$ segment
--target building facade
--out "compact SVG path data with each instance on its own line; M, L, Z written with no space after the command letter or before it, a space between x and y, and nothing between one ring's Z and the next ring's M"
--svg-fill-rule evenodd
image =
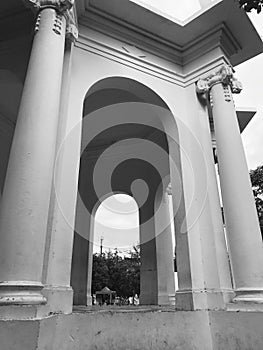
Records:
M197 349L261 349L262 345L263 261L261 236L245 157L240 134L254 114L253 110L236 110L232 94L241 92L242 86L235 76L233 67L263 52L262 42L246 14L239 9L236 2L227 0L200 1L196 11L183 20L161 12L147 2L134 0L12 0L0 4L2 31L0 67L1 83L0 112L1 139L0 276L0 325L6 349L108 349L110 344L115 349L160 349L164 348ZM74 312L74 307L91 305L91 282L94 217L100 202L113 193L124 193L133 196L139 207L141 258L141 300L146 312L99 314ZM171 237L171 222L174 222L178 276L178 289L174 298L173 251ZM218 165L226 229L224 234L215 161ZM169 214L168 193L173 197L173 216Z

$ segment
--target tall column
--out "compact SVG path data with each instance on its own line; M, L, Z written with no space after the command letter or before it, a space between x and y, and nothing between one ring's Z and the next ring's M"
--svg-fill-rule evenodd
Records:
M171 190L169 186L168 189L164 193L162 197L161 202L155 212L155 223L156 245L157 267L158 293L158 305L168 305L173 303L175 298L174 268L173 253L173 247L171 227L171 220L169 206L169 199L168 195L171 194Z
M239 129L234 103L232 97L232 92L241 92L241 85L233 77L232 67L222 66L216 73L211 75L206 79L198 81L197 88L199 93L209 93L213 116L216 139L219 171L227 234L229 246L235 287L236 296L232 301L241 302L250 302L263 303L263 256L262 243L258 220L245 156Z
M66 29L66 42L64 56L60 101L59 122L57 135L56 154L56 158L55 165L49 210L49 214L45 255L45 262L42 277L43 283L45 286L42 293L47 299L47 304L45 308L45 313L58 312L70 313L72 310L73 300L73 292L70 283L71 265L75 215L76 191L76 186L70 175L73 169L75 173L77 166L68 160L72 154L67 153L66 146L63 142L67 139L67 133L71 123L69 109L72 56L74 45L78 32L73 14L72 15L72 20L68 21ZM74 141L79 145L79 141L81 137L81 132L79 137L74 137ZM71 142L68 146L73 152L74 146ZM80 156L76 153L74 158L78 160ZM64 205L63 210L60 208L62 201ZM78 136L75 132L74 136Z
M0 305L11 305L24 304L31 305L42 304L46 302L41 292L42 288L42 275L51 189L56 143L59 106L65 39L65 31L67 11L72 5L72 0L28 0L39 11L35 29L35 34L14 135L5 182L1 206L0 225Z

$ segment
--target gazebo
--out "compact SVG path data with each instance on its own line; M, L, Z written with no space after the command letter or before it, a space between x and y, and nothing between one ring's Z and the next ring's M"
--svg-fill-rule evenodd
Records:
M116 295L116 291L114 291L110 290L106 285L101 291L97 291L95 292L96 296L96 301L99 305L103 305L106 302L107 305L112 305L115 299Z

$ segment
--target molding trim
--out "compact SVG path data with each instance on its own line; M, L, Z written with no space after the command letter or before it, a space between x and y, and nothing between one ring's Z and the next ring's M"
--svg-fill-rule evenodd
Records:
M202 75L209 71L213 68L219 65L219 61L229 64L227 57L237 52L241 47L232 34L228 27L224 24L219 25L195 40L181 47L170 42L153 38L136 28L129 28L108 18L103 18L93 13L87 13L79 19L80 27L80 33L76 45L79 48L144 72L169 82L185 87L193 83ZM217 50L217 57L213 59L204 66L196 68L190 68L189 64L207 54Z
M56 18L55 18L53 31L57 34L60 34L62 25L61 16L64 16L66 20L66 38L73 42L78 38L77 18L77 14L75 6L74 7L75 0L23 0L25 6L29 7L37 11L38 15L36 20L35 31L38 31L41 18L41 11L47 8L53 8L56 12Z
M131 54L126 51L122 51L112 47L106 45L91 38L84 37L80 34L79 38L75 45L77 47L81 49L100 56L106 59L117 62L124 65L142 72L147 73L151 75L169 82L174 83L183 87L183 79L181 73L160 67L157 63L148 62L144 59L132 56Z
M74 0L23 0L26 6L32 7L38 11L41 11L42 9L49 8L53 8L60 13L63 14L69 10L71 9L74 4Z

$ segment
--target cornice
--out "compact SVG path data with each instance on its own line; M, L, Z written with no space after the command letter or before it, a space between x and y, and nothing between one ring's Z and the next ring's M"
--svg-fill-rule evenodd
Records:
M213 28L210 32L204 34L197 39L193 41L188 43L182 48L183 64L184 65L189 63L204 55L215 48L219 47L223 50L227 57L229 57L238 52L242 48L238 42L234 37L229 29L224 22L223 23Z
M185 71L185 67L190 63L216 49L220 49L221 55L214 59L214 62L207 62L207 72L211 66L218 66L218 60L224 61L229 64L227 56L234 54L241 48L229 29L224 23L214 28L209 32L205 33L196 40L192 41L181 47L172 47L168 41L166 44L148 38L135 31L125 28L125 30L118 24L105 20L102 24L100 19L97 15L94 17L90 14L79 19L80 29L79 39L75 45L82 49L130 67L132 67L159 78L183 87L193 83L200 75L200 69L204 73L204 66L190 69Z
M75 7L76 12L78 16L79 17L83 15L85 11L85 0L76 0L75 3L74 7Z
M136 43L137 46L144 50L147 50L147 52L152 53L159 57L163 58L174 63L182 64L181 51L182 47L171 42L158 37L137 27L115 18L107 14L103 14L96 10L92 10L92 12L86 12L85 15L79 18L79 23L84 26L88 28L92 29L100 33L111 37L117 40L123 41L127 43Z
M218 25L207 32L205 32L196 39L187 43L182 46L151 33L144 29L140 28L135 25L118 18L93 6L89 5L83 16L79 17L79 22L84 26L88 27L119 40L124 40L135 43L137 47L144 49L148 52L177 64L183 65L195 59L196 54L208 49L209 45L212 47L210 42L219 42L228 57L241 50L241 45L235 38L225 23Z

